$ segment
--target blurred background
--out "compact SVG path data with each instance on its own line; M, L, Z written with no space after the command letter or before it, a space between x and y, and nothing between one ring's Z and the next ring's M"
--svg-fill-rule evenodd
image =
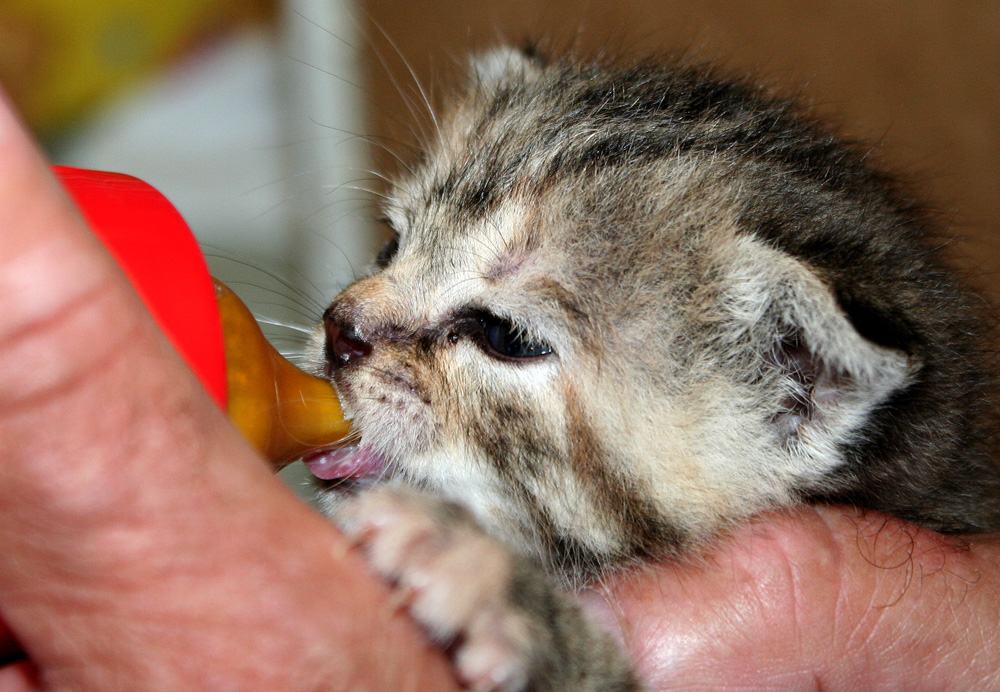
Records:
M1 0L0 5L0 81L43 142L55 163L128 173L144 179L165 194L182 213L200 241L213 273L228 283L271 322L293 326L268 330L284 351L294 351L301 340L296 327L316 321L323 301L347 282L372 253L370 198L360 188L370 187L365 148L357 135L364 130L358 23L348 6L324 0L159 0Z
M892 0L845 1L603 0L215 0L1 0L0 5L0 80L57 163L130 173L151 182L174 202L198 236L214 274L231 284L271 326L269 334L282 351L295 353L303 326L317 318L327 300L365 268L380 242L374 199L382 176L394 173L428 120L424 97L437 104L462 76L468 54L499 43L540 39L551 48L625 55L681 52L786 85L822 112L834 114L846 134L876 142L883 160L909 177L952 222L955 241L948 247L978 287L1000 298L1000 3Z

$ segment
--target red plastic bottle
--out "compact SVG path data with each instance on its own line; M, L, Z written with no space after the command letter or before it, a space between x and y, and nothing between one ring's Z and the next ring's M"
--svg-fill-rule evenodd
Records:
M335 391L328 381L303 373L276 352L266 340L249 310L227 287L212 279L196 242L183 218L164 196L143 181L127 175L55 166L53 170L79 208L85 220L122 268L153 317L212 396L246 438L278 469L306 454L347 443L351 424L345 420Z

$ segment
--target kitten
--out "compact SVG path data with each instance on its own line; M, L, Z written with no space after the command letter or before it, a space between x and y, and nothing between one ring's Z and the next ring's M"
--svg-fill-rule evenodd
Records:
M692 549L759 511L809 500L840 502L878 509L941 531L985 531L1000 528L1000 476L990 457L991 419L977 318L965 293L928 246L931 222L893 180L869 165L864 152L841 142L790 103L702 67L548 61L529 51L498 51L476 61L470 86L451 103L419 164L393 187L385 212L397 236L378 259L379 271L347 288L330 306L312 348L313 368L333 378L361 436L361 446L309 459L330 511L367 546L377 569L415 591L412 612L442 638L458 637L457 668L477 689L594 690L638 688L612 642L555 586L576 587L613 568Z

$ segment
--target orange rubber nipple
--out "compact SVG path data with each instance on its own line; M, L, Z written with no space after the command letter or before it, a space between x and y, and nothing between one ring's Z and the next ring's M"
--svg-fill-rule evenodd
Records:
M232 291L219 281L214 280L222 326L226 354L228 390L227 412L230 419L252 445L278 469L311 452L343 444L350 433L350 421L345 421L338 397L330 382L303 372L280 355L265 338L250 311Z

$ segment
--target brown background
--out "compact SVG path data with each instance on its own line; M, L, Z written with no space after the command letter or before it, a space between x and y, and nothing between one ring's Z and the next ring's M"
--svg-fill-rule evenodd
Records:
M960 239L951 249L979 286L1000 297L1000 3L898 1L818 2L783 0L729 2L722 0L691 2L636 0L620 2L562 2L558 0L369 0L361 3L366 19L365 65L372 92L370 104L374 133L397 143L389 146L401 152L412 140L413 120L400 94L419 99L401 54L437 102L459 73L466 55L502 42L520 42L527 38L548 37L558 46L574 46L589 52L603 46L622 55L685 52L760 74L770 82L788 84L822 111L837 114L845 133L880 143L884 160L918 183L926 198L948 214ZM379 156L381 167L392 166L384 154Z

